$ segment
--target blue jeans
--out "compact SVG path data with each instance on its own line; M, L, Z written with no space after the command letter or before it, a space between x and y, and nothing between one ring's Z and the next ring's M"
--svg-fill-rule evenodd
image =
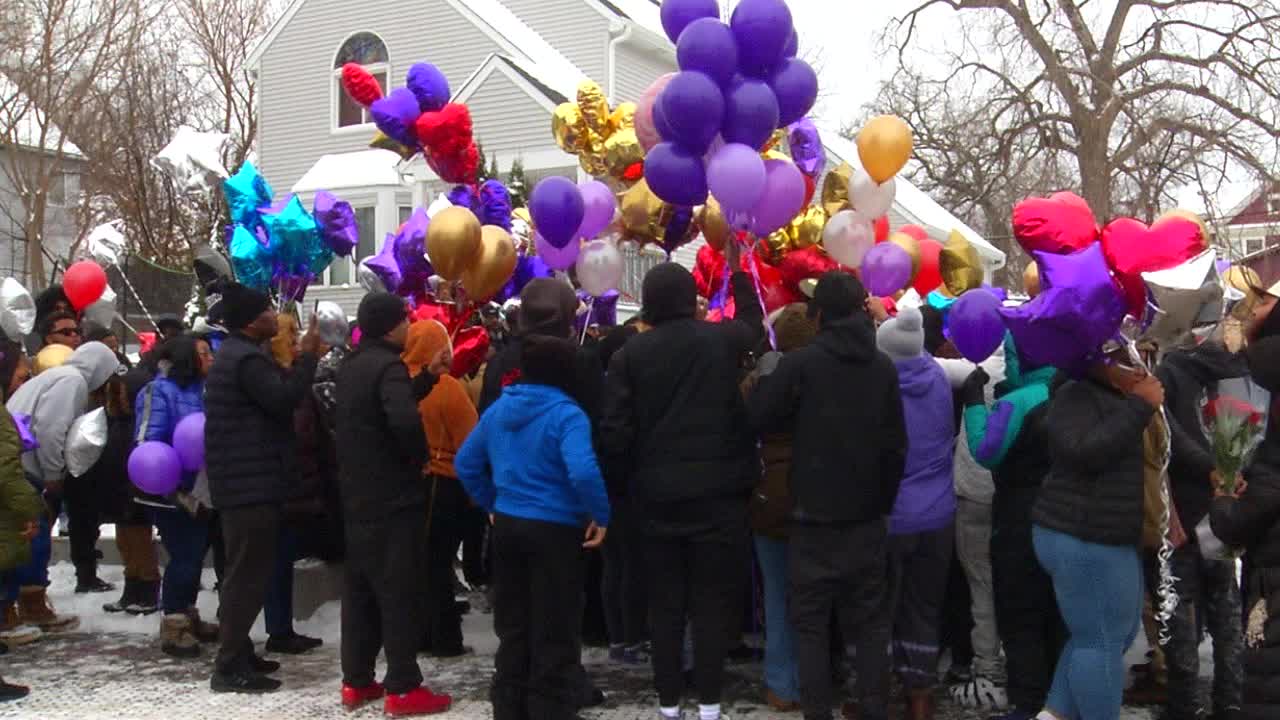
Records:
M296 534L288 525L288 520L281 521L274 569L268 586L263 608L265 628L269 635L291 636L294 632L293 623L293 598L294 568L297 541Z
M162 611L167 615L184 613L196 605L204 558L207 546L208 522L194 517L182 510L153 508L150 512L152 521L159 533L162 545L170 558L162 577L161 599Z
M1133 641L1140 627L1143 592L1142 568L1137 547L1096 544L1038 526L1033 526L1033 542L1037 557L1052 579L1056 598L1069 632L1068 640L1057 665L1046 708L1064 720L1114 720L1119 717L1125 681L1124 653Z
M31 559L25 564L4 573L4 599L6 603L17 602L21 587L32 586L48 587L49 583L48 567L51 559L52 544L51 539L51 527L47 513L41 512L38 520L39 530L30 545Z
M766 687L784 702L796 702L800 701L798 663L796 655L795 634L788 616L788 542L759 535L755 535L755 547L763 582L766 640L764 659L764 674Z

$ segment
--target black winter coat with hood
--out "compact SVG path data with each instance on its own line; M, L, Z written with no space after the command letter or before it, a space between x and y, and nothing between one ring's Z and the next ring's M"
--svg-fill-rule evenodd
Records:
M738 272L731 279L738 315L734 320L716 324L695 320L697 290L692 276L683 268L670 262L651 270L644 283L644 318L654 329L631 338L610 360L598 444L605 476L623 479L636 501L645 531L656 536L682 536L746 530L748 498L761 473L754 435L749 427L739 382L744 361L763 333L763 314L748 275Z

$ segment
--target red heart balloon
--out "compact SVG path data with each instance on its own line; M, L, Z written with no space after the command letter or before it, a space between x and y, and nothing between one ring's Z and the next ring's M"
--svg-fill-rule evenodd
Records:
M341 78L343 89L351 98L364 107L369 107L374 102L383 97L383 92L381 87L373 76L358 63L346 63L342 69Z
M490 344L490 336L483 326L471 326L457 332L453 339L453 361L450 374L456 377L465 377L480 367L486 359Z
M1062 192L1047 198L1027 198L1015 205L1012 218L1014 235L1025 251L1059 254L1068 254L1082 250L1099 239L1096 219L1085 201L1074 193Z
M817 278L828 271L839 269L839 263L815 246L799 250L794 250L783 255L776 266L782 277L783 282L790 289L797 289L800 282L809 278Z
M1102 247L1108 263L1124 288L1130 314L1139 319L1145 315L1146 301L1146 288L1140 273L1169 269L1192 259L1204 249L1201 229L1196 222L1171 216L1151 227L1132 218L1120 218L1109 223L1102 231Z
M923 227L912 224L907 224L898 228L898 232L905 234L915 239L919 242L923 242L929 239L928 233Z

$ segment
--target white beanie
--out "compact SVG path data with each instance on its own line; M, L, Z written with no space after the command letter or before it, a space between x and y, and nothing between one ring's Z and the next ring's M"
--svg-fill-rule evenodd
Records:
M923 320L921 311L917 308L900 309L896 317L885 322L877 329L877 346L894 361L910 359L920 356L923 352L924 344Z

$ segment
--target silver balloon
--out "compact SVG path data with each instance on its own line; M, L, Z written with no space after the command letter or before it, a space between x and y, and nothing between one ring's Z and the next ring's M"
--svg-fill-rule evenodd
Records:
M91 230L85 239L85 244L90 255L101 264L109 266L118 264L120 257L125 251L126 243L124 236L117 227L121 220L115 220L110 222L99 225Z
M34 329L36 314L35 304L33 298L27 289L15 279L11 277L0 282L0 328L10 340L17 342Z
M324 343L331 346L345 346L350 338L350 327L345 313L337 303L323 300L316 305L315 319L319 336Z
M107 443L108 427L106 412L104 408L98 408L79 417L71 424L64 451L67 469L73 477L81 477L98 462Z
M170 177L180 189L189 192L208 192L229 176L221 160L222 149L229 136L218 132L201 132L187 126L181 126L173 140L150 161L156 169Z
M100 298L85 309L83 315L84 319L100 326L110 328L116 317L116 294L108 285Z
M361 261L358 266L358 278L360 285L370 292L390 292L378 274L367 266L367 259Z
M1150 290L1156 309L1155 317L1141 338L1155 343L1163 350L1186 344L1192 340L1194 331L1199 327L1216 325L1222 320L1224 308L1224 294L1219 275L1215 267L1216 252L1210 248L1191 260L1167 270L1143 273L1142 277Z

